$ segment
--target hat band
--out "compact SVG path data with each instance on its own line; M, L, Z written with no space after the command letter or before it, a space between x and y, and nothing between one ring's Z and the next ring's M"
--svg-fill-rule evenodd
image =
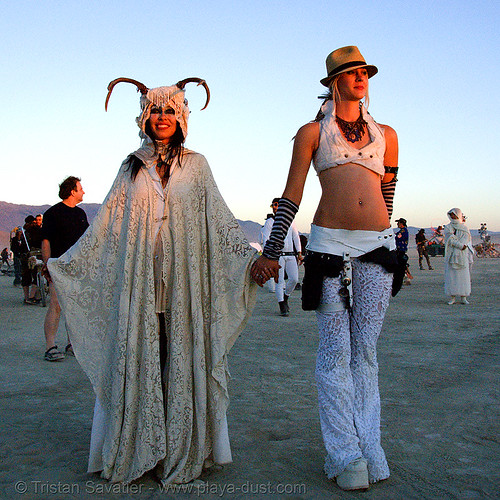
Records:
M367 63L364 61L353 61L351 62L345 63L335 68L331 71L329 72L328 77L329 77L338 73L342 72L347 69L354 66L367 66Z

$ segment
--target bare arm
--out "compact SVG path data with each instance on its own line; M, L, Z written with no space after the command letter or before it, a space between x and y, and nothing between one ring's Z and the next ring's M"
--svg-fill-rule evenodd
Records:
M48 260L51 256L51 250L50 241L46 239L43 239L41 244L42 260L46 265Z
M384 156L384 165L392 167L398 167L398 138L396 133L394 129L386 125L382 125L385 132L386 148ZM383 176L382 183L386 183L392 181L396 175L392 173L388 173Z
M292 156L291 164L285 189L282 196L283 198L287 198L298 206L301 201L306 178L314 152L318 148L319 134L319 123L309 123L300 128L295 138ZM252 266L251 274L254 281L261 286L268 280L273 277L277 283L279 269L280 267L277 260L272 260L262 256Z
M44 265L42 269L42 272L49 282L51 281L50 275L47 268L47 262L48 260L51 256L51 252L50 241L46 239L43 239L41 243L42 261L43 259Z
M295 138L292 156L291 164L285 189L283 193L283 197L287 198L294 202L296 205L300 205L306 178L309 170L313 155L318 146L319 136L319 123L309 123L300 128Z

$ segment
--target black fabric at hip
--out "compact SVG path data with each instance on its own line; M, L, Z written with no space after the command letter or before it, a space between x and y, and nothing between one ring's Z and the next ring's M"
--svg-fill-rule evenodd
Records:
M398 293L402 286L406 271L408 261L408 257L406 252L397 250L394 252L396 253L397 267L394 273L394 276L392 290L392 296L394 296Z
M339 276L343 268L343 257L324 253L310 251L308 250L304 259L305 273L302 288L302 310L316 310L320 303L324 277L334 278ZM401 266L395 251L391 251L385 247L380 247L359 257L359 261L370 262L381 265L387 272L394 273L396 278L400 273L399 269ZM393 284L392 294L394 297L401 287L401 282L396 291Z

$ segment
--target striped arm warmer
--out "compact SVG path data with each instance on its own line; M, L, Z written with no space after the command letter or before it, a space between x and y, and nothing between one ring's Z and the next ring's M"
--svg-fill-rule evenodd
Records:
M279 205L275 217L273 226L269 238L266 243L262 254L267 258L273 260L278 260L280 256L288 230L299 208L297 205L287 198L280 198Z
M393 202L396 186L397 180L395 177L392 181L385 183L381 183L381 189L382 193L386 206L390 221L393 211Z

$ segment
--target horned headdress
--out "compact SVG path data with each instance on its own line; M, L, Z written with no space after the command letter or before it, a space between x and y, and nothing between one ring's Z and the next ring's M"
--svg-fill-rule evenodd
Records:
M141 104L141 115L135 119L141 131L141 137L146 140L147 136L145 129L146 123L150 116L151 108L157 106L163 109L168 106L174 109L176 119L179 123L185 140L187 136L187 125L189 114L188 102L185 98L185 84L193 82L201 85L205 88L207 96L206 102L202 110L206 108L210 99L210 92L205 80L193 77L182 80L171 86L148 89L144 84L132 79L121 77L110 82L108 86L108 92L105 103L106 112L109 99L115 85L121 82L131 83L137 86L138 91L141 93L140 106Z

